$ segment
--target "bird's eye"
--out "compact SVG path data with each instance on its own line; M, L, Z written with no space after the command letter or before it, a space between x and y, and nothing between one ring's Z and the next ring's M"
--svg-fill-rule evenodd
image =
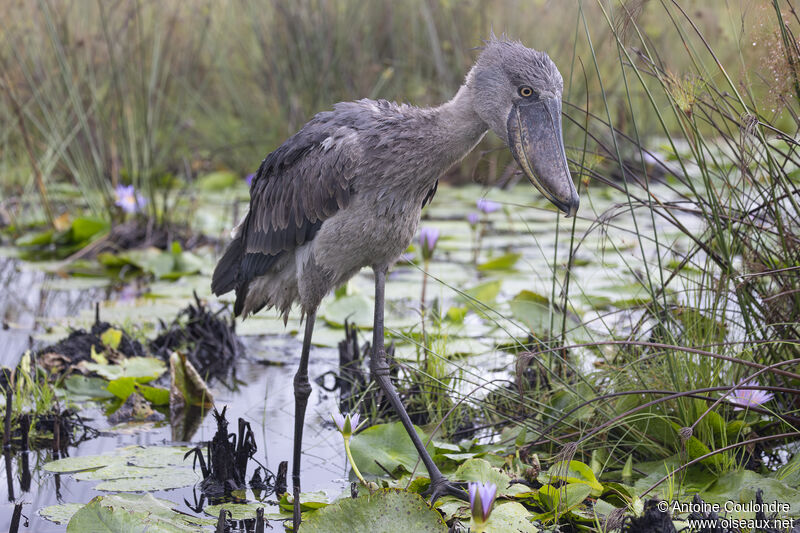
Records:
M518 92L520 96L527 98L532 96L533 92L532 88L526 85L524 85L519 87Z

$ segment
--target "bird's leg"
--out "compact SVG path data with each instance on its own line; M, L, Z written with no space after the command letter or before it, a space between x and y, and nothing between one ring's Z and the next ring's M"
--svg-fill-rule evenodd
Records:
M384 290L387 268L373 268L375 275L375 303L373 333L373 345L370 366L372 378L376 381L398 415L428 472L431 483L429 491L432 503L445 494L449 494L462 499L468 498L466 492L448 481L437 467L414 428L411 420L390 378L389 368L384 347Z
M311 341L315 319L315 312L307 313L304 337L299 367L294 378L295 408L295 418L293 460L292 471L293 495L293 521L294 531L298 530L301 521L300 502L300 467L305 413L311 388L308 378L308 361Z

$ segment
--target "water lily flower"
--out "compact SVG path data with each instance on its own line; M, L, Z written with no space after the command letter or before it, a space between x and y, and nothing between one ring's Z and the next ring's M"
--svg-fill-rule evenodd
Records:
M440 233L438 229L430 227L425 227L420 230L420 242L423 258L423 259L428 260L432 257Z
M362 425L366 423L366 419L361 425L359 424L360 418L360 414L354 413L343 414L338 412L332 412L331 414L332 418L338 429L345 439L349 439L352 434L359 429Z
M359 424L360 416L358 413L352 413L344 414L337 412L332 412L331 416L339 431L343 437L346 455L354 473L364 486L370 487L360 472L352 456L349 443L352 434L368 421L365 420Z
M147 201L145 197L136 191L133 185L126 186L124 185L118 185L115 189L115 204L121 208L127 213L134 213L141 209L146 205Z
M467 216L467 220L470 226L474 227L478 224L479 220L479 216L478 214L473 212L474 213L469 213Z
M487 522L491 513L493 504L497 494L497 486L493 483L488 483L470 482L468 486L469 494L469 498L472 520L478 530L482 530L481 526Z
M774 395L764 390L758 389L735 389L729 398L730 401L740 406L741 407L735 407L734 410L741 410L748 407L761 405L771 400ZM756 386L758 385L753 379L742 384L742 386Z
M477 199L477 208L484 213L488 214L498 210L501 208L501 204L484 198Z
M252 182L255 177L255 175L256 174L252 173L246 176L245 180L248 186L248 187L252 186Z

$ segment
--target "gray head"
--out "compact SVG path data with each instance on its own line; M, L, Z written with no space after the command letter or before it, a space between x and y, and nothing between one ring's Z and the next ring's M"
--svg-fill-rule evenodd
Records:
M486 44L476 64L468 75L466 84L471 91L474 109L491 130L507 143L513 155L533 185L550 201L569 216L575 215L579 204L579 199L568 170L561 128L561 109L563 81L558 69L547 54L530 49L515 41L500 40L493 37Z

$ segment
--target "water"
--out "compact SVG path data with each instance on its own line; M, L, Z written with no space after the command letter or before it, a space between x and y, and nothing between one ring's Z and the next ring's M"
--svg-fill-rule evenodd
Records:
M500 287L493 314L484 317L470 312L462 324L450 323L435 332L448 339L441 344L442 355L452 354L460 376L459 391L467 392L494 379L503 382L514 369L512 354L496 348L496 344L527 337L527 329L512 314L508 301L524 290L558 298L568 251L570 221L561 218L556 234L556 214L519 205L536 197L528 186L509 191L490 191L489 197L506 205L505 209L489 215L478 264L512 251L521 255L514 270L494 272L477 269L471 257L475 236L465 218L485 191L475 186L456 188L442 187L420 226L436 226L442 234L429 269L428 302L438 299L443 309L460 306L456 290L499 279ZM168 322L193 299L193 291L215 303L207 288L214 253L205 251L208 268L203 274L172 282L154 282L146 286L111 287L106 280L64 279L43 269L49 265L30 265L11 257L0 257L0 314L4 322L0 334L0 364L13 368L23 352L65 336L68 327L86 327L92 323L96 302L100 302L101 319L153 333L158 317ZM280 461L291 460L294 413L293 377L301 344L299 315L291 314L287 328L273 313L263 313L236 326L245 341L247 356L235 363L235 387L211 384L217 409L225 408L233 429L239 416L249 422L255 434L260 462L275 472ZM657 252L651 238L656 230L646 212L637 213L638 230L646 237L640 250L631 215L624 213L602 229L591 225L591 220L618 200L603 190L590 191L583 197L582 218L577 220L576 236L585 236L576 256L579 261L571 272L570 304L588 325L572 338L601 338L627 330L639 317L634 313L606 312L606 302L635 296L632 286L652 264ZM342 329L334 325L343 321L329 298L320 309L311 356L310 376L312 389L304 431L302 478L304 490L325 490L334 498L347 487L345 458L341 438L330 422L330 413L338 408L336 394L327 392L313 381L327 372L337 370L338 356L334 346L345 337ZM93 489L97 482L75 480L69 476L49 474L36 467L51 459L49 451L27 452L32 478L29 491L20 490L21 454L13 459L14 496L25 504L23 511L30 525L20 531L57 532L66 528L39 518L34 510L60 502L84 503L102 493ZM387 286L387 332L397 343L397 357L414 361L416 349L408 334L418 327L422 273L418 266L399 264L391 271ZM99 454L124 446L172 443L169 424L150 424L122 432L111 432L103 414L95 409L82 414L94 418L88 423L104 432L99 437L68 448L70 457ZM366 303L348 318L366 327L371 321L372 276L367 270L352 279L348 291ZM192 487L152 493L176 503L178 509L195 515L184 500L194 502ZM13 507L8 489L0 482L0 531L8 528ZM193 443L210 440L217 427L209 413L191 439ZM681 235L659 227L659 239L680 242ZM681 220L688 227L699 227L698 219L685 215ZM668 190L655 188L654 193L664 199L672 196ZM575 362L590 371L591 359ZM6 478L6 465L0 461L1 477ZM203 213L226 212L221 208L207 210ZM553 284L554 261L557 282Z
M256 458L275 473L280 461L287 460L291 463L294 411L293 378L295 370L292 360L302 344L291 335L275 336L269 341L256 337L242 337L249 358L237 360L234 371L236 387L230 388L218 383L211 387L218 410L227 407L227 417L234 429L239 417L249 422L255 434L258 450ZM0 258L0 274L6 287L27 287L28 290L0 292L0 310L9 327L0 330L0 345L6 348L0 355L0 364L11 367L31 344L30 336L42 329L39 319L79 315L79 311L92 312L94 302L113 298L120 293L109 288L85 290L51 290L43 288L50 279L48 274L20 267L19 260ZM303 486L315 490L328 490L336 496L349 484L345 479L345 459L340 435L331 428L330 413L336 407L336 397L312 382L312 391L306 416L302 480ZM61 532L66 528L40 518L34 510L58 503L84 503L103 493L94 489L95 481L76 481L69 476L48 473L37 467L53 458L50 451L31 452L26 453L32 476L30 490L23 491L21 485L22 453L15 454L12 461L13 495L24 504L23 515L29 518L29 526L20 531ZM169 423L140 425L138 429L117 433L109 431L104 415L96 408L82 413L90 426L103 429L102 436L68 448L68 456L97 455L128 445L154 445L172 443ZM329 348L314 347L311 352L311 378L338 369L338 352ZM180 510L195 515L183 500L193 502L193 489L189 488L156 492L152 494L175 502ZM0 532L8 529L10 523L14 499L4 482L0 492ZM208 412L192 439L194 443L210 440L217 428L213 418ZM6 463L0 461L0 478L7 479ZM250 359L274 360L279 364L264 364ZM36 348L43 343L32 342Z

